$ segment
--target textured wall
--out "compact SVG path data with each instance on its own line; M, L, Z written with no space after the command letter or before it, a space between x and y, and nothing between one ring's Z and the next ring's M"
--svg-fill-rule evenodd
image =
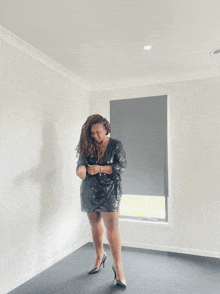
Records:
M168 95L168 151L169 185L168 224L157 223L153 222L133 221L121 219L120 225L122 245L145 248L202 255L207 256L220 257L219 245L220 241L220 201L219 197L220 193L219 177L220 173L220 102L219 98L220 90L219 78L208 79L166 84L152 85L147 87L131 88L120 90L96 92L91 93L91 113L99 113L108 119L110 118L110 100L161 95ZM105 237L104 242L109 243Z
M1 198L0 213L1 217L0 228L2 241L0 250L3 268L1 275L1 293L6 293L28 280L80 247L88 241L89 228L85 220L87 216L81 212L79 192L80 180L75 174L76 156L75 148L78 142L82 124L89 114L89 97L87 91L22 51L3 41L1 45L1 58L2 62L1 73L0 103L1 121L0 133L1 139L1 165L1 175L0 188Z

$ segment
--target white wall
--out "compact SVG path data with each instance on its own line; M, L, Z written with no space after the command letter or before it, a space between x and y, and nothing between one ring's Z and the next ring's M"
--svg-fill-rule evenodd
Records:
M32 57L37 55L24 45L13 46L11 42L1 41L0 102L1 120L0 129L1 143L0 148L1 164L0 199L1 253L3 272L0 276L1 293L6 293L17 287L86 243L93 240L86 214L81 212L80 205L79 190L81 181L75 174L76 155L75 148L78 142L82 125L90 114L99 113L109 119L110 100L161 95L168 95L168 104L169 188L170 192L169 203L169 224L125 220L120 218L120 228L122 244L128 246L219 257L220 229L219 171L220 147L220 102L219 98L220 88L219 78L167 84L154 85L143 87L90 93L62 73L43 56L39 59ZM108 244L105 230L104 243ZM45 59L45 63L38 61Z
M162 95L168 95L168 145L169 189L170 193L169 202L169 220L168 224L154 222L136 221L121 219L119 224L120 228L122 245L134 247L192 254L215 257L220 257L220 197L220 187L219 183L220 169L220 86L219 78L156 85L119 90L100 91L91 93L91 104L90 113L99 113L110 120L110 100L114 100ZM105 230L104 243L108 244Z
M0 224L1 237L2 241L0 246L2 271L0 277L1 293L7 293L71 253L89 241L90 232L86 214L81 212L79 192L81 180L76 176L76 153L75 149L78 142L82 125L89 114L89 95L84 89L58 72L31 57L32 49L28 55L24 45L25 51L2 40L1 45L0 106L1 121L0 126L1 145L0 154L0 167L1 173L0 190L1 198L0 213L1 217ZM49 62L45 56L45 63Z

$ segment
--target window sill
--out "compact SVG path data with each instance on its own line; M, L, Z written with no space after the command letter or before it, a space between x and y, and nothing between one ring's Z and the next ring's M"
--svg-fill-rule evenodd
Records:
M128 216L123 216L119 215L119 221L122 222L132 222L147 224L158 225L162 226L160 225L167 227L172 227L170 222L162 219L163 220L157 219L153 219L152 217L152 219L140 217L141 218Z

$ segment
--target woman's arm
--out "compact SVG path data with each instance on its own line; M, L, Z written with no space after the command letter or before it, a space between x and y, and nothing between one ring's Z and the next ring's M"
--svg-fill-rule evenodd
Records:
M77 176L81 178L82 179L84 179L86 176L86 167L83 165L79 166L79 167L76 172Z
M86 177L86 166L88 163L86 159L81 157L80 155L79 158L77 162L76 171L76 175L82 179L85 179Z
M103 165L105 166L100 166L100 173L111 174L112 174L112 166L110 165Z
M79 158L77 162L76 169L76 173L78 169L81 165L82 165L86 167L88 165L88 161L84 158L80 156L79 157Z
M115 180L120 179L121 174L125 171L127 165L126 154L126 153L120 140L116 148L115 154L113 159L113 163L111 163L112 171L111 177Z

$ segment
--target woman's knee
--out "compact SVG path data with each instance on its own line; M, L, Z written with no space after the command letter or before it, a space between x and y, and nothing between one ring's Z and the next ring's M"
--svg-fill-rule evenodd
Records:
M99 225L101 222L101 216L100 212L90 212L88 213L87 213L89 220L90 224L93 226Z
M117 229L118 227L118 215L115 213L102 213L103 220L106 228L108 231L111 230Z

